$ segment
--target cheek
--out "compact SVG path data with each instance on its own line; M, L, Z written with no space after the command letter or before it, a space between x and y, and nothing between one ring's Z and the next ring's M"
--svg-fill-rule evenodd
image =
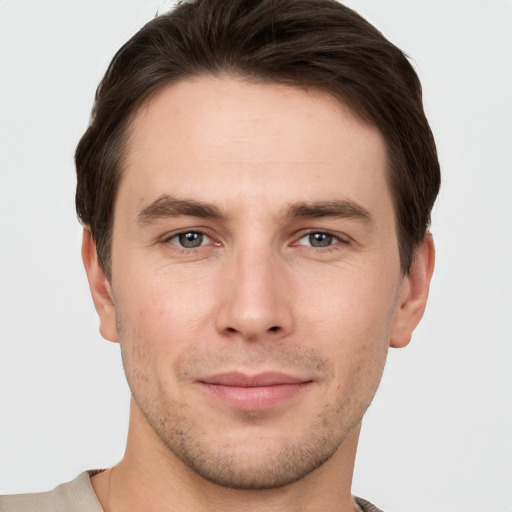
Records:
M133 371L137 365L137 371L146 373L146 380L150 380L155 374L165 379L171 379L173 374L172 368L180 363L183 358L192 356L198 349L200 345L208 341L206 334L213 324L213 305L211 291L207 291L207 281L198 276L193 280L190 275L180 277L180 273L163 270L156 272L150 270L149 272L130 275L131 280L123 280L123 286L116 290L116 312L122 347L125 353L124 357Z
M376 375L380 378L388 350L397 298L396 282L370 274L342 272L322 282L316 282L315 293L309 295L309 299L303 301L299 315L303 331L303 339L315 340L316 346L332 359L340 376L346 376L361 372L369 376Z
M319 333L326 335L330 338L338 336L351 338L355 336L362 341L382 338L389 334L398 299L397 279L385 278L385 273L366 271L359 272L354 269L342 269L319 278L318 274L310 281L301 286L306 293L301 293L300 315L308 318L307 323L319 329Z
M120 299L122 308L130 315L130 320L140 332L152 333L151 338L172 338L174 333L193 331L202 321L207 311L211 310L211 293L207 291L207 281L200 274L192 272L182 273L172 268L154 269L150 268L143 272L131 274L131 279L124 280Z
M132 371L145 372L147 380L172 379L173 369L188 354L193 354L199 344L207 342L205 334L214 322L212 311L214 306L215 291L212 282L211 265L173 264L157 248L128 247L125 251L119 250L122 244L114 239L113 254L116 264L113 268L113 284L117 321L120 326L120 341L125 354L123 355Z

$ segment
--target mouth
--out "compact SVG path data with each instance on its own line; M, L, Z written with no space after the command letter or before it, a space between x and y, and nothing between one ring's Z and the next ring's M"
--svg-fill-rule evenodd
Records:
M235 372L216 375L197 381L205 392L229 406L239 410L254 411L268 409L276 406L291 399L308 387L314 381L294 377L286 374L275 372L269 372L251 375Z

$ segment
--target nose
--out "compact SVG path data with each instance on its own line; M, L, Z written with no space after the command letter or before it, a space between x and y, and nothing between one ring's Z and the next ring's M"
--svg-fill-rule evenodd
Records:
M221 300L216 319L216 329L223 335L240 338L245 341L258 341L274 339L280 339L290 334L293 328L293 320L291 295L292 291L287 282L285 264L269 250L252 248L238 252L226 261L220 279Z

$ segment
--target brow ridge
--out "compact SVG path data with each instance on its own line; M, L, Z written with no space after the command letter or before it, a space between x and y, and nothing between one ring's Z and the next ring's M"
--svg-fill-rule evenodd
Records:
M166 193L141 210L137 217L138 223L147 224L163 218L183 216L190 216L209 219L224 219L225 215L215 206L211 204L189 199L179 199ZM360 205L350 200L332 200L334 201L302 202L291 204L285 216L291 218L319 218L326 217L356 219L371 224L373 219L369 211Z
M368 224L373 224L373 217L367 209L360 205L350 200L332 200L334 201L310 202L306 202L296 203L290 206L288 212L287 216L298 218L319 218L326 217L343 218L359 220Z
M148 224L157 220L170 217L187 216L215 219L222 219L224 216L218 208L210 204L188 199L179 199L171 195L165 194L157 199L141 210L137 216L137 220L142 224Z

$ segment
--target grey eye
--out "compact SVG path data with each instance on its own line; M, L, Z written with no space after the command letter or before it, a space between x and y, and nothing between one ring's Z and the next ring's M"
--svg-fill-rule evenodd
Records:
M335 236L328 233L318 232L314 232L316 233L311 233L306 236L307 240L307 245L314 247L327 247L331 245L335 242L336 238Z
M184 248L190 249L200 247L204 242L206 237L203 233L199 232L184 232L186 233L181 233L173 237L172 241L176 240L175 244L176 243Z

